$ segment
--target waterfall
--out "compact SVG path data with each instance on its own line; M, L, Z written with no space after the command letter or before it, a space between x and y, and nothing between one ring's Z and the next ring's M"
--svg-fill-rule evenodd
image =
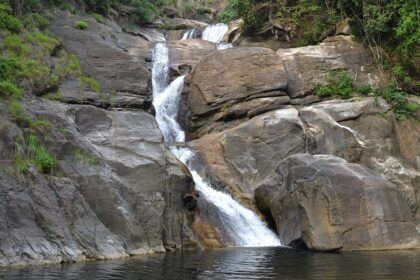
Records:
M217 216L219 221L215 227L220 226L216 229L221 234L226 235L228 240L234 240L232 245L245 247L268 246L280 246L281 244L277 235L269 229L265 223L261 221L257 214L241 205L228 194L213 189L210 183L200 176L191 160L196 156L190 148L179 148L175 144L185 142L185 134L176 120L180 98L184 83L184 76L179 77L173 81L168 85L168 50L165 43L161 42L156 44L153 53L152 83L153 87L153 104L156 110L156 119L164 137L165 143L169 144L174 155L182 162L186 165L192 175L196 186L196 190L200 192L200 199L204 199L215 207L220 212Z
M205 28L201 34L200 34L198 30L194 28L185 32L182 37L182 40L189 39L199 39L206 40L211 42L216 43L217 49L222 49L233 48L232 44L226 43L221 43L222 40L224 36L228 30L228 26L227 25L222 23L220 23L216 24L210 25Z
M197 32L198 33L196 29L192 29L187 31L183 34L182 40L189 39L194 39L198 37L198 36Z
M219 24L211 25L205 28L202 35L202 39L205 40L215 43L220 43L222 41L223 37L228 30L228 26L227 25L222 23L217 23Z

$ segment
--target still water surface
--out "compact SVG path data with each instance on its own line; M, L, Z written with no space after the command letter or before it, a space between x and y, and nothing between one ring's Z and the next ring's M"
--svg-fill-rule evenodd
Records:
M420 251L357 252L337 253L319 253L276 248L231 248L220 250L191 251L136 257L123 260L91 262L66 265L33 266L24 268L6 269L0 267L0 279L108 279L143 279L148 280L159 279L216 279L227 279L231 280L244 279L385 279L420 279Z

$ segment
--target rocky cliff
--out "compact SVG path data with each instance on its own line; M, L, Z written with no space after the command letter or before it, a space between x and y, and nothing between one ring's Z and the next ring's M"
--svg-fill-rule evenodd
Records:
M227 191L249 208L255 209L254 200L267 219L279 233L283 244L319 250L364 250L419 247L418 202L419 178L419 127L415 117L404 121L397 120L389 104L380 98L361 96L345 100L323 100L313 94L317 86L328 83L328 76L331 71L346 70L358 86L380 86L384 78L372 65L368 51L347 35L329 38L319 45L290 49L279 49L277 53L265 48L237 48L215 52L202 59L195 67L189 76L184 95L184 112L181 117L192 140L189 144L200 154L206 168L203 172L219 189ZM398 217L380 211L375 207L398 209ZM351 202L356 201L359 210L352 210ZM294 154L300 163L294 168L295 161ZM315 155L329 155L320 158Z
M47 121L52 125L42 131L44 144L57 160L58 170L52 175L41 174L32 166L24 176L17 176L11 168L23 134L28 133L28 128L21 128L8 118L8 108L6 100L0 102L1 118L0 152L3 166L0 176L1 201L0 238L0 261L1 265L75 261L91 258L116 258L132 255L163 251L196 245L196 240L190 226L193 220L189 211L183 205L183 197L195 189L189 172L171 153L163 144L163 137L151 112L151 86L149 65L152 43L141 37L124 33L116 23L108 20L103 25L90 17L75 16L65 12L57 12L54 17L51 30L61 41L61 48L77 55L84 71L99 81L102 90L99 94L83 87L77 77L71 77L60 84L58 94L48 95L46 99L35 96L26 96L22 104L32 118ZM75 20L84 19L89 23L89 30L78 30L73 27ZM52 57L52 65L58 58Z
M191 247L220 245L213 227L201 221L194 201L197 197L191 176L185 166L176 159L165 145L153 114L151 87L151 49L156 41L169 37L171 78L188 73L179 119L189 135L191 147L197 151L203 164L202 173L219 189L228 192L245 206L261 213L285 245L321 250L358 250L418 248L420 243L420 125L413 117L403 122L397 121L389 105L382 98L358 97L347 100L324 100L312 94L316 86L327 83L328 72L346 69L357 85L377 86L382 78L372 65L368 52L349 36L330 37L320 45L275 51L261 47L242 47L217 51L215 44L198 40L180 40L178 29L205 26L205 23L173 19L166 29L143 27L127 31L122 23L107 19L102 24L89 16L75 15L58 10L54 15L50 31L62 42L50 61L52 68L59 58L55 56L60 48L78 56L84 72L100 82L101 92L97 93L82 86L78 76L68 77L60 83L56 95L49 92L26 96L21 103L31 117L48 121L52 125L38 131L48 149L55 157L58 166L55 172L43 175L32 165L24 176L17 176L11 167L20 148L20 140L29 130L9 118L9 108L6 100L0 100L0 153L3 167L0 176L0 265L7 265L73 261L110 258ZM82 19L88 22L89 28L85 30L74 29L74 22Z

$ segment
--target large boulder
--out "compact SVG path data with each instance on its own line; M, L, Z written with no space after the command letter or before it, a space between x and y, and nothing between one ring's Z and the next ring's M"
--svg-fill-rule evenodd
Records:
M201 158L205 167L202 174L207 174L215 186L229 192L236 198L253 209L255 188L272 175L277 167L277 162L288 156L298 153L323 154L332 155L342 158L348 162L361 164L382 175L396 187L408 205L420 233L418 193L420 189L419 159L420 155L418 138L419 126L415 120L410 119L404 122L396 121L389 105L383 99L367 98L354 98L349 100L330 100L303 107L299 109L291 107L268 112L219 132L210 133L190 142Z
M373 65L372 58L368 50L349 36L337 36L326 39L320 45L297 48L278 48L276 55L269 48L252 47L248 48L242 47L214 52L200 60L188 77L179 117L191 139L210 133L230 128L257 115L283 107L287 104L301 106L320 101L317 96L311 95L317 86L327 84L333 72L340 70L348 72L356 86L370 86L375 87L384 83L384 77Z
M316 86L320 84L326 84L331 71L338 70L347 70L357 86L362 86L366 85L377 86L383 82L383 78L374 65L371 55L367 49L361 44L357 42L350 36L338 36L328 38L318 45L295 48L282 48L278 49L277 53L284 63L286 70L288 82L287 91L291 98L301 97L312 93Z
M278 161L296 153L308 152L314 154L329 154L341 157L352 162L358 162L361 158L364 144L357 132L346 126L340 124L333 118L328 110L323 108L336 109L338 115L339 107L347 108L346 114L350 116L381 112L385 112L390 109L382 100L377 104L373 98L366 98L347 101L327 101L298 109L291 106L262 114L254 117L234 127L225 129L220 132L210 133L190 142L191 146L198 152L217 185L228 190L239 197L241 193L252 198L255 187L273 173Z
M196 64L204 57L210 53L216 50L216 44L208 41L195 39L189 39L183 40L170 41L168 48L169 48L169 65L172 76L184 75L189 73Z
M184 95L186 100L183 105L183 110L184 114L183 119L188 132L193 132L200 136L209 131L213 122L227 118L236 118L232 113L230 117L227 114L228 109L236 104L250 102L254 99L272 97L272 100L264 100L275 107L287 103L285 91L287 84L286 74L281 60L273 51L263 48L236 48L216 51L205 57L195 66L188 79ZM246 116L250 108L255 109L255 105L244 108L243 107L239 117ZM283 99L279 102L278 97Z
M78 81L65 83L59 90L64 93L64 101L92 103L110 103L123 107L130 103L135 103L135 107L149 108L151 104L151 75L145 64L151 60L151 50L152 43L140 36L131 35L123 32L120 26L111 21L107 20L103 23L99 23L92 17L72 15L67 12L59 11L54 16L51 26L51 30L61 41L67 51L76 54L85 73L99 81L103 93L94 95L80 87ZM88 28L84 30L75 29L74 25L77 20L85 20L88 24ZM126 98L121 100L115 97L121 94Z
M256 201L262 211L269 214L275 222L282 244L324 251L333 250L372 250L420 248L419 234L416 230L408 204L397 188L379 175L360 165L348 163L343 159L332 156L322 155L296 154L281 161L272 177L268 178L266 182L256 189Z
M75 182L65 178L52 177L46 178L32 168L24 180L19 180L11 174L0 173L0 214L2 218L0 222L0 265L22 265L36 263L54 263L85 260L89 258L114 258L128 256L124 243L120 236L110 231L100 220L79 191Z

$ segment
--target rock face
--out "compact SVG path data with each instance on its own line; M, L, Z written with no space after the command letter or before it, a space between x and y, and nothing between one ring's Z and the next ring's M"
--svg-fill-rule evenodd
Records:
M264 48L247 48L243 47L215 52L202 59L196 66L189 77L184 94L184 106L180 118L189 134L190 138L200 137L208 132L217 131L232 127L257 115L289 105L307 105L321 100L317 97L311 94L317 85L326 84L331 72L335 70L346 70L354 80L357 86L371 85L378 86L383 79L373 67L369 52L361 45L348 36L338 36L329 38L319 45L297 48L279 49L276 56L272 50Z
M287 91L291 98L300 97L310 94L318 84L325 84L328 76L331 71L341 69L347 70L358 86L369 85L376 86L380 85L383 78L374 68L370 54L361 44L356 42L349 36L339 36L327 38L320 45L286 49L279 49L277 53L283 61L286 69L288 82Z
M323 155L314 156L307 154L298 154L287 158L280 162L273 177L264 184L256 189L256 200L261 210L269 212L275 222L282 244L294 246L306 246L311 249L318 250L371 250L412 248L419 247L419 235L413 222L409 207L397 188L370 170L357 164L351 164L340 158Z
M258 116L231 129L224 130L223 132L206 135L197 140L190 142L190 145L199 152L214 181L222 188L226 188L235 196L239 198L244 195L252 200L255 187L274 170L276 162L283 158L296 153L301 153L305 151L305 136L302 122L299 117L297 109L290 108L271 112Z
M349 100L334 100L321 102L300 108L289 107L265 113L219 132L211 133L189 143L200 155L205 167L203 174L207 174L215 186L228 191L237 199L250 208L254 208L254 194L257 187L276 174L278 162L294 154L302 153L334 155L350 163L358 163L371 169L371 173L378 177L381 175L394 185L392 189L397 190L410 211L408 222L414 222L418 229L418 198L419 183L418 160L420 154L417 148L418 139L415 135L418 128L414 120L403 123L396 122L388 106L383 100L371 98L357 98ZM401 242L395 247L406 248ZM363 243L366 248L370 248L367 243Z
M291 155L307 151L316 154L330 154L342 157L349 161L356 162L360 160L363 144L356 132L336 122L333 117L324 110L320 109L323 105L328 108L334 108L334 103L341 104L348 109L345 114L365 114L377 112L386 112L389 108L383 101L376 105L374 99L358 99L350 101L337 101L321 103L299 109L289 106L288 108L276 110L257 116L232 128L226 129L220 132L206 135L190 143L201 155L211 174L220 181L220 185L232 191L237 190L252 197L255 187L274 171L279 160ZM352 113L349 108L354 108Z
M153 116L143 111L109 111L87 105L66 105L61 103L36 99L28 102L27 110L34 116L47 120L52 124L52 128L44 140L45 144L56 157L62 177L44 176L33 171L21 181L15 179L11 170L3 169L0 178L0 190L3 198L1 207L2 215L0 230L0 258L2 264L17 264L82 260L86 258L111 258L150 252L159 252L196 244L194 235L190 228L193 218L188 210L184 208L182 199L187 194L192 192L194 187L189 173L163 145L161 133ZM1 154L13 158L16 138L23 133L18 127L10 126L1 138Z
M41 262L46 263L63 262L83 260L87 258L112 258L128 256L124 242L120 237L113 233L103 224L77 189L75 182L69 179L55 177L45 178L32 169L30 175L24 183L11 176L0 174L1 203L0 212L1 217L0 224L0 265L37 263Z
M274 52L268 49L260 48L238 48L217 51L203 58L196 66L189 77L185 94L186 99L184 112L186 112L185 123L187 130L202 135L210 130L216 125L212 122L222 121L226 118L231 119L246 116L251 107L256 107L249 102L266 102L265 106L277 106L286 103L288 99L284 91L287 85L286 75L282 62ZM232 107L241 102L240 108Z
M127 103L134 103L136 107L149 108L151 103L151 90L150 73L145 64L145 60L150 60L151 55L150 51L152 44L142 37L132 35L122 32L121 27L108 20L103 24L97 22L91 17L83 17L71 15L66 12L58 12L54 17L51 26L51 30L61 41L68 52L76 54L80 61L84 72L99 81L103 91L100 96L80 89L79 82L75 81L66 83L60 88L65 97L64 101L83 102L93 104L97 103L116 102L115 106L123 106ZM85 30L74 29L74 23L82 19L88 22L89 27ZM115 97L121 95L119 99Z
M169 45L169 51L170 65L169 65L172 77L182 75L188 74L197 63L204 57L210 53L216 50L216 45L213 43L208 41L195 39L190 39L186 40L179 40L171 41Z

